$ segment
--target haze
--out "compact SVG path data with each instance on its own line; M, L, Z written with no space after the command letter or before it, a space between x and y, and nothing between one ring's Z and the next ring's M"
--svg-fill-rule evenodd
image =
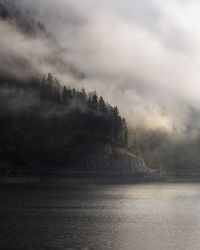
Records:
M26 1L18 0L19 3L23 2L23 7L31 12L41 20L56 38L62 49L62 53L54 57L56 49L40 39L36 39L25 44L26 50L24 50L23 43L16 43L11 46L7 40L4 44L3 52L6 45L16 52L24 51L23 55L34 67L34 69L43 74L52 71L63 83L73 85L79 88L83 86L88 90L97 90L99 94L104 96L107 101L118 105L122 113L133 126L143 125L148 128L158 128L170 131L176 126L181 130L185 130L190 119L192 110L199 111L200 93L199 83L200 79L200 31L198 27L200 19L198 11L200 5L199 1L163 1L159 0L149 1L145 0L139 1L122 0L112 1L82 0L84 1L60 0L56 1L42 0ZM60 60L66 63L63 65L73 65L77 71L81 72L85 75L85 79L75 77L54 62ZM23 36L15 29L16 35L12 31L12 36ZM30 56L33 46L38 49ZM54 58L50 60L41 60L50 56ZM5 32L5 27L0 32ZM6 32L9 36L9 28Z

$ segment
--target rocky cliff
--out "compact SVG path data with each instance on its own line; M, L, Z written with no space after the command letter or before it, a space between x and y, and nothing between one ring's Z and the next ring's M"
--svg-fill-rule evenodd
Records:
M96 145L91 149L86 151L88 151L87 155L86 152L81 159L77 159L76 163L72 164L71 168L72 172L75 168L77 172L82 173L94 174L107 175L125 175L140 176L144 176L149 174L149 170L142 159L138 157L132 153L127 149L111 143L108 143L104 145Z

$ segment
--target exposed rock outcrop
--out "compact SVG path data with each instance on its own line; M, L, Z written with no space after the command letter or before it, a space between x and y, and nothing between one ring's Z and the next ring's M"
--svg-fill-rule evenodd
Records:
M102 145L97 149L93 150L88 154L84 155L78 163L76 163L76 167L72 165L72 169L76 169L83 173L90 173L106 175L110 174L117 175L124 175L143 176L149 174L149 170L142 159L138 157L130 152L125 148L115 145L111 144Z

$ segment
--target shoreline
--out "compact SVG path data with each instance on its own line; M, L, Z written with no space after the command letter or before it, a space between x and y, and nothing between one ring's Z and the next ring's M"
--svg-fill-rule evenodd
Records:
M39 184L44 183L71 184L69 183L77 184L81 183L90 184L143 184L160 183L158 184L165 183L200 183L200 176L196 177L181 177L183 176L175 177L173 176L161 178L155 177L151 177L147 176L143 177L139 176L97 176L91 175L93 176L73 175L64 176L58 175L46 175L42 176L24 175L18 176L12 175L14 176L1 176L0 179L0 185L3 184Z

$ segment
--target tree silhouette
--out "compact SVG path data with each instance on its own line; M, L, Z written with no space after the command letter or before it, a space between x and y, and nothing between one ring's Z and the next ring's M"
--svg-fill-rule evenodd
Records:
M108 110L107 109L106 105L102 96L100 96L99 101L99 111L103 113L107 113Z
M4 104L0 106L0 163L3 161L9 162L9 166L16 168L24 168L28 170L44 167L49 170L57 166L63 166L63 168L67 168L76 160L77 156L76 149L83 145L92 145L109 140L125 145L127 142L127 129L125 119L122 119L117 108L105 103L102 96L98 99L96 92L87 94L84 89L80 91L66 86L62 87L56 79L50 74L41 79L37 78L25 82L5 81L3 77L0 79L0 83L2 87L6 88L5 95L0 94L0 102ZM21 105L19 108L19 100Z

